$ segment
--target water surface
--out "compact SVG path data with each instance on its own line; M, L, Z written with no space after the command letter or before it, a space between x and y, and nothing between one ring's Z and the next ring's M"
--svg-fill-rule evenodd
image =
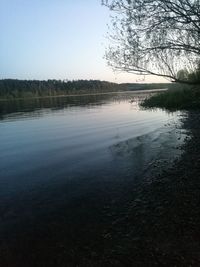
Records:
M0 191L1 231L7 237L13 232L10 230L25 232L25 226L34 233L36 221L41 233L49 222L64 220L65 225L83 217L94 216L95 211L100 210L109 203L118 201L134 188L134 184L142 182L151 165L156 163L161 168L174 160L181 153L176 147L184 140L180 130L173 126L179 121L182 114L178 113L171 114L161 110L152 111L139 109L138 102L146 95L131 93L125 94L99 95L12 101L0 103L1 107L0 132ZM85 203L84 209L81 204Z

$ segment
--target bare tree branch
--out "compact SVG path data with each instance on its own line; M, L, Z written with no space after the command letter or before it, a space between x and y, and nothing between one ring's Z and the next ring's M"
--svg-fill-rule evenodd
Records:
M115 69L143 75L153 75L165 77L175 81L191 83L192 81L181 80L178 76L179 70L184 69L187 73L191 73L199 69L200 55L200 0L102 0L102 4L108 7L115 15L112 20L112 29L110 32L111 45L106 52L106 57L109 65Z

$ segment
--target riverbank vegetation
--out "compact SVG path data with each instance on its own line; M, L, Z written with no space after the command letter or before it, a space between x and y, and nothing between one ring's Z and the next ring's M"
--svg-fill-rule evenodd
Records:
M170 110L185 110L196 109L200 109L200 92L199 88L191 88L187 87L187 88L178 89L165 91L157 94L145 99L141 104L142 107L149 108L162 108Z
M170 110L183 110L200 109L200 93L199 86L194 86L182 84L177 84L177 87L172 90L168 90L164 92L162 92L145 99L141 104L142 107L149 108L162 108ZM195 73L194 72L195 77L199 79L200 75L195 75ZM187 81L192 81L193 79L191 78ZM192 78L192 74L191 72L191 76Z

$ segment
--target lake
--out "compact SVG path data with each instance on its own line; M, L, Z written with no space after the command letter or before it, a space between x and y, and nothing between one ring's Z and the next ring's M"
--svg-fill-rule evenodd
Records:
M156 172L170 166L175 158L182 153L177 147L182 144L185 136L181 128L181 119L184 114L179 112L171 113L161 110L142 110L139 106L139 102L150 93L132 93L123 93L36 99L31 100L5 101L0 103L0 197L1 201L0 206L1 217L0 226L1 242L8 247L6 251L12 251L15 261L19 254L23 258L34 256L36 247L40 247L39 258L56 252L52 248L52 244L58 244L77 251L79 247L95 245L91 240L99 240L102 230L109 222L107 208L113 205L120 208L121 203L131 194L137 184L145 182L147 178L155 174L152 165L157 165ZM98 246L102 242L98 241ZM45 247L44 251L41 247Z

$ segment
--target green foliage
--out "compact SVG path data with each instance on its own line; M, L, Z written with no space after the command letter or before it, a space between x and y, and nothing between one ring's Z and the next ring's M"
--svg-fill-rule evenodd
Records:
M177 74L177 78L178 80L187 81L188 79L189 73L187 69L182 69L178 71Z
M200 69L197 69L197 70L193 72L188 75L188 80L193 82L200 83Z
M186 69L182 69L177 72L177 79L183 81L193 84L200 84L200 66L193 71L190 71L190 72Z
M142 107L149 108L162 108L170 110L181 110L196 109L200 109L200 90L197 88L192 88L194 89L188 88L181 88L183 89L178 89L170 90L154 95L149 98L145 99L141 104Z
M117 84L104 81L94 80L84 80L70 81L50 80L46 81L28 80L23 80L5 79L0 81L0 99L28 98L37 97L53 96L64 95L74 94L89 93L104 92L115 91L119 90L118 86Z

